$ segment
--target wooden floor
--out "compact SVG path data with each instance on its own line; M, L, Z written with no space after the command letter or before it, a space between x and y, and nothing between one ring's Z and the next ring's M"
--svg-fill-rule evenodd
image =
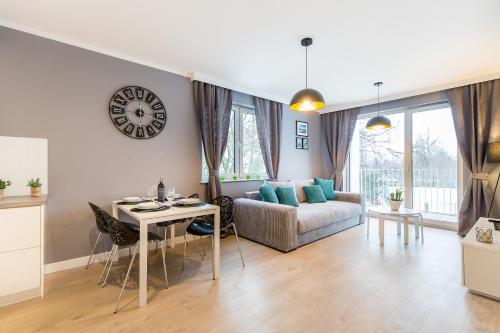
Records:
M48 275L46 298L28 301L0 309L0 332L9 332L258 332L500 332L500 303L470 293L460 286L460 255L459 238L453 231L425 228L425 245L410 238L409 246L403 246L401 238L397 238L395 224L386 223L385 247L378 246L377 223L373 220L371 236L367 240L365 226L359 226L285 254L246 240L241 241L247 266L242 270L234 236L221 241L221 280L211 281L209 257L201 263L193 245L189 246L190 257L185 271L181 272L182 246L167 250L168 270L171 286L167 291L162 282L161 255L151 255L153 266L149 275L149 304L143 308L137 308L137 264L132 271L132 279L124 293L120 311L116 315L112 313L119 290L118 285L124 276L127 258L123 258L113 269L111 284L99 289L95 283L102 269L102 263L95 264L86 271L80 268Z

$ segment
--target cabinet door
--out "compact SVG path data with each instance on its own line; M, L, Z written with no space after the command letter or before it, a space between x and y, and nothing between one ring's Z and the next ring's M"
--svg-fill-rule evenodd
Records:
M0 297L40 287L40 247L26 249L8 252L4 253L0 253Z
M464 247L463 250L464 280L464 284L467 288L493 296L500 297L500 287L499 283L500 279L500 253L471 247Z
M12 208L4 209L0 209L0 253L40 246L40 216L41 206L34 206L32 207Z

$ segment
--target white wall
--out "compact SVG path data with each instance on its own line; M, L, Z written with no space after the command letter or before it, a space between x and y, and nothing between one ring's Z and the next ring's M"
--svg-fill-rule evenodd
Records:
M5 191L5 196L18 196L30 194L30 188L26 186L29 179L34 178L40 178L42 185L42 193L48 194L48 144L47 139L15 137L0 136L0 179L11 181L11 186L7 187Z

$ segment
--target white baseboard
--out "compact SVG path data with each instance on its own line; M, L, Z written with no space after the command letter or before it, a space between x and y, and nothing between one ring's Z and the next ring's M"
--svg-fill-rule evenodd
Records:
M84 267L87 263L89 259L89 256L85 256L83 257L75 258L63 261L47 264L44 267L44 275L49 274L57 272L80 267ZM92 259L92 263L102 262L106 261L109 255L109 252L102 253L96 254L94 258ZM128 256L128 248L124 248L119 250L118 257ZM183 244L184 240L184 236L177 236L175 239L175 244ZM149 243L149 249L152 250L156 247L155 243ZM167 248L168 246L168 240L167 242Z

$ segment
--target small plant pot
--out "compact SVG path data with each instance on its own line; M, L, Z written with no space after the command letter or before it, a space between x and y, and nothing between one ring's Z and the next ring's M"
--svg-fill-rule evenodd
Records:
M0 199L3 199L5 197L4 194L4 189L0 189Z
M396 200L387 199L388 203L392 211L399 211L399 210L401 206L401 202L402 204L403 200L399 201L394 201Z
M31 196L34 197L41 197L42 193L42 191L41 187L31 187Z

